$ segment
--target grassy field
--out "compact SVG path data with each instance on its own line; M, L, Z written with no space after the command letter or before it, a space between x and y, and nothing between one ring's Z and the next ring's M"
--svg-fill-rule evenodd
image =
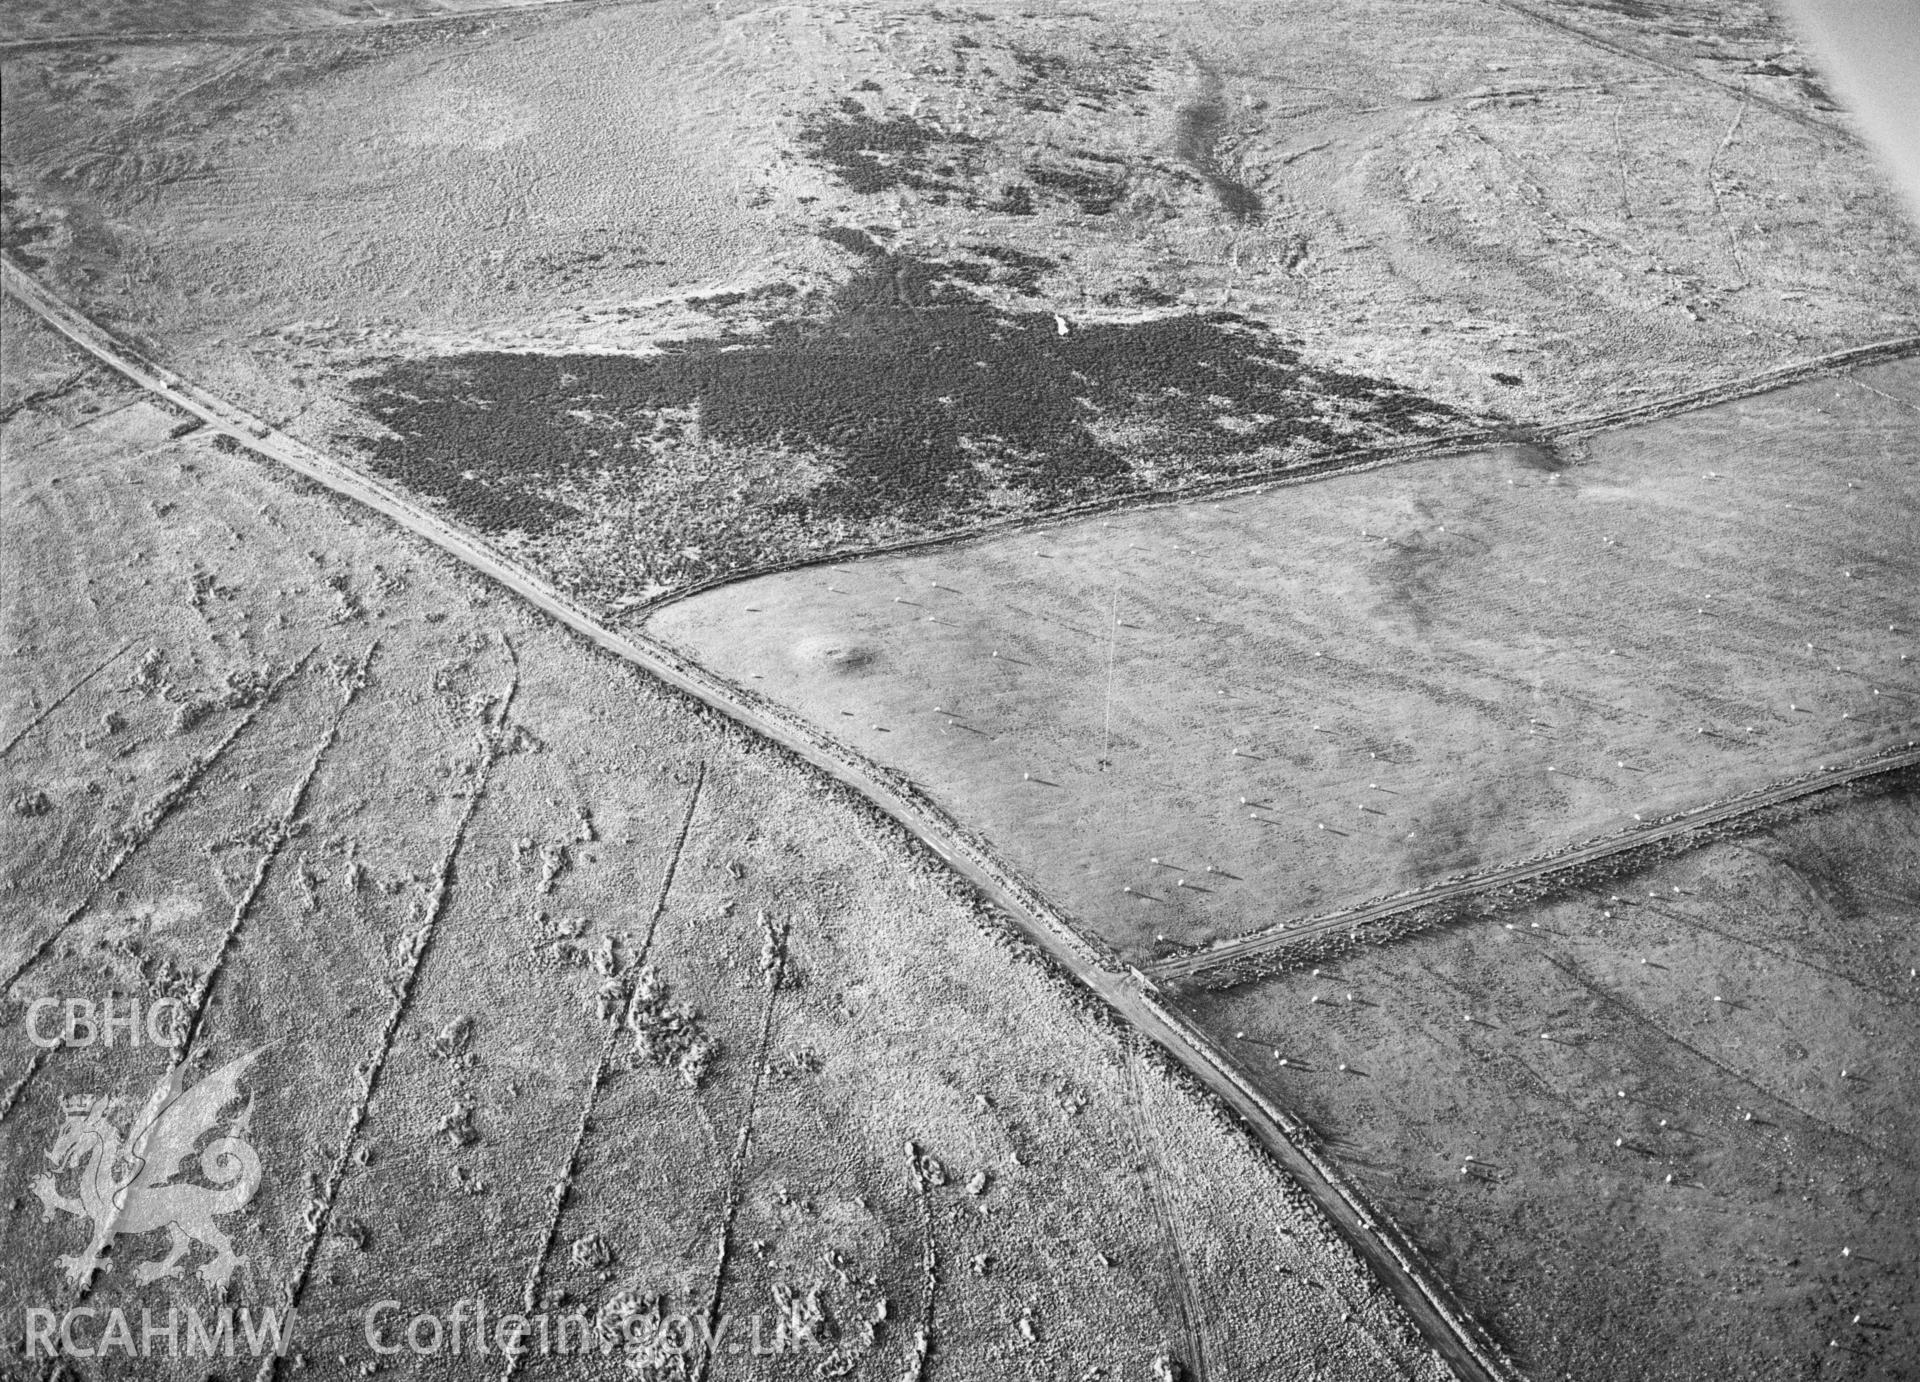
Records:
M788 704L928 788L1103 940L1138 961L1603 834L1917 737L1913 612L1920 600L1910 549L1920 373L1907 363L1825 380L1547 451L1516 446L1190 506L1133 513L920 553L793 571L719 589L664 608L648 625L746 686Z
M7 242L78 302L197 379L324 446L348 446L609 610L756 563L941 531L1486 423L1561 419L1920 329L1916 243L1787 33L1758 6L1538 6L1551 23L1508 5L1368 0L1311 15L1237 3L1193 15L1125 2L1044 14L1001 3L898 20L891 12L665 4L548 10L420 28L364 26L259 45L191 41L15 51L6 62Z
M141 1285L132 1268L165 1250L162 1237L130 1234L85 1299L100 1310L297 1304L299 1375L343 1379L378 1363L363 1335L369 1305L400 1300L389 1326L480 1296L490 1311L608 1309L640 1330L655 1316L720 1314L814 1335L825 1351L755 1359L721 1347L708 1377L915 1376L923 1330L936 1376L1146 1376L1157 1355L1218 1377L1440 1375L1430 1354L1301 1198L1240 1134L1072 997L925 858L783 755L754 744L478 587L417 546L220 448L135 392L84 368L6 306L5 571L10 668L0 785L6 846L5 1197L0 1303L16 1350L26 1307L78 1304L55 1259L80 1247L86 1225L64 1213L43 1221L32 1188L71 1095L111 1095L121 1129L167 1066L165 1048L120 1041L35 1052L23 1018L38 997L184 1002L193 1019L188 1081L260 1046L241 1129L265 1168L254 1200L224 1222L245 1261L222 1295L189 1276ZM600 1360L537 1360L522 1376L680 1377L637 1347ZM204 1377L206 1365L114 1357L83 1365L87 1377ZM442 1359L433 1375L500 1377L499 1357Z
M1235 1049L1274 1099L1301 1112L1335 1155L1426 1250L1532 1377L1582 1379L1906 1379L1920 1348L1920 1235L1912 1212L1920 1171L1908 1113L1918 1096L1920 802L1911 790L1834 809L1738 844L1724 844L1527 914L1361 953L1339 964L1192 1000L1190 1012Z

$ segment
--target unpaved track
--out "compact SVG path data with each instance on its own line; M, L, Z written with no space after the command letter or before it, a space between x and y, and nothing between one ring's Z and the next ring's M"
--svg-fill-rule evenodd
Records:
M269 459L378 511L469 567L488 576L592 642L805 759L888 815L1010 917L1026 935L1107 1003L1122 1020L1153 1041L1240 1117L1247 1129L1315 1200L1462 1382L1509 1382L1518 1374L1391 1226L1375 1218L1336 1170L1318 1155L1307 1127L1269 1102L1210 1039L1158 1004L1141 975L1111 969L1046 900L1015 877L903 777L865 759L762 697L724 681L645 634L618 634L542 581L389 488L286 435L149 360L44 289L9 258L4 264L5 289L60 333L136 382Z
M1731 99L1760 106L1812 130L1833 143L1858 146L1859 139L1844 126L1740 86L1731 85L1683 64L1671 61L1636 45L1613 39L1514 0L1491 0L1496 7L1614 54L1655 68L1672 76L1720 91Z
M1207 977L1218 970L1232 971L1279 952L1450 901L1484 895L1514 884L1541 880L1704 829L1731 824L1768 809L1849 784L1920 766L1920 749L1912 746L1850 765L1822 769L1731 800L1688 811L1655 824L1486 872L1310 919L1285 924L1150 966L1148 972L1156 981L1207 986Z

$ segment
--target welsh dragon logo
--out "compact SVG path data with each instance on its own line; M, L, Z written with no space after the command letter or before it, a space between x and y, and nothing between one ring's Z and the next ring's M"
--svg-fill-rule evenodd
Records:
M240 1136L251 1112L251 1103L227 1125L226 1132L199 1151L199 1169L211 1186L175 1181L183 1163L238 1096L238 1081L264 1047L232 1061L188 1089L183 1087L183 1072L176 1064L158 1084L124 1136L113 1115L121 1100L85 1097L63 1101L64 1122L46 1156L56 1169L32 1183L50 1221L56 1210L92 1221L93 1235L83 1252L58 1258L70 1282L84 1287L96 1273L113 1269L109 1252L116 1238L167 1229L171 1246L165 1257L140 1263L133 1271L140 1284L183 1274L180 1264L196 1240L216 1254L198 1269L200 1280L216 1288L224 1286L241 1260L215 1218L238 1211L252 1199L261 1180L261 1163L254 1149ZM77 1166L80 1174L77 1199L61 1194L56 1178Z

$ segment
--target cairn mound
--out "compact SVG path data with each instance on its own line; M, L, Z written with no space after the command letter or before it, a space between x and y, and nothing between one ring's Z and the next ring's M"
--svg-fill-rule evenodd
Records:
M875 660L875 649L854 640L830 635L813 635L801 639L792 646L793 658L803 667L844 675L856 674L869 668Z

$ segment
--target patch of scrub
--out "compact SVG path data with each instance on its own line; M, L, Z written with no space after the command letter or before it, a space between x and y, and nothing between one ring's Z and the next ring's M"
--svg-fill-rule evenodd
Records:
M919 536L1126 494L1174 489L1273 466L1462 430L1475 420L1392 381L1315 365L1275 329L1231 312L1183 312L1128 322L1080 322L996 300L1026 295L1049 260L991 248L958 260L931 260L894 252L863 233L840 228L830 237L861 260L831 301L767 298L763 318L644 356L482 352L385 362L356 383L361 404L384 432L361 444L369 464L487 533L559 538L621 513L620 532L581 575L617 599L622 575L652 590L850 543ZM779 455L783 484L746 484L746 458Z

